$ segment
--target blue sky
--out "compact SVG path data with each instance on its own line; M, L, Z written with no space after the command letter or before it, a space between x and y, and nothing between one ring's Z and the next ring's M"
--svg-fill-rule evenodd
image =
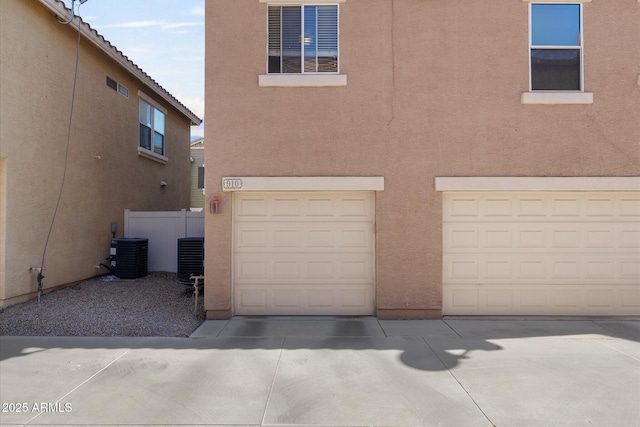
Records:
M79 6L79 0L75 2L76 13L154 79L198 116L204 119L204 0L90 0ZM191 129L192 136L203 136L203 125ZM71 0L63 0L67 7L71 7Z

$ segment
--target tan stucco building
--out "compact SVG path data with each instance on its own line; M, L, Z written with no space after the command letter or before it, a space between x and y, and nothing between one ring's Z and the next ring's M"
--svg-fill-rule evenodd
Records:
M424 318L445 315L605 315L640 314L640 2L606 0L553 2L521 0L318 0L305 3L291 0L219 0L206 2L206 200L220 199L217 210L207 207L205 305L209 318L226 318L232 315L375 315L381 318Z
M11 0L0 2L0 307L28 299L37 291L37 269L44 265L44 291L108 272L99 266L109 255L112 223L117 224L116 237L122 237L124 210L176 210L189 207L189 156L190 126L202 121L107 41L77 17L68 26L57 22L67 20L71 14L62 2L54 0ZM74 79L76 86L72 121L70 117ZM74 78L77 51L78 55L77 79Z

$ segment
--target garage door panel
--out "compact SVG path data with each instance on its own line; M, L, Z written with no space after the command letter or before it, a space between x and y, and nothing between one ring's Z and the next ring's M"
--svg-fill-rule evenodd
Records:
M293 193L262 194L246 193L234 193L234 298L236 314L323 314L327 315L344 314L360 315L373 313L374 253L373 225L374 219L373 193Z
M628 249L636 248L640 254L640 224L616 224L602 225L599 221L592 224L537 223L515 223L499 224L473 223L444 223L443 228L443 252L461 253L466 252L476 252L480 249L491 249L495 251L501 249L525 253L553 251L559 253L567 252L576 254L577 250L582 253L626 253Z
M494 194L475 192L471 193L445 193L443 208L443 298L444 314L640 314L640 307L636 303L640 298L640 199L636 193L507 193Z
M622 197L619 202L619 216L626 217L633 217L637 218L640 217L640 197L633 197L630 196L626 197Z
M269 283L273 280L284 282L308 282L333 280L342 283L373 283L373 269L372 260L367 255L337 254L322 254L310 258L304 254L288 254L284 255L273 253L258 256L250 254L240 254L235 257L235 284L252 283Z
M337 251L343 252L373 252L373 227L372 223L359 224L340 221L325 225L317 225L313 223L293 223L274 222L262 223L259 227L253 222L240 222L235 225L235 242L236 252L299 252L328 252L333 253Z
M235 287L236 309L244 315L263 315L267 313L271 315L325 315L329 312L338 312L342 315L371 315L373 308L373 299L372 288L367 285L354 285L337 288L330 283L322 285L281 285L273 284L268 287L260 288L250 285L242 285Z
M640 298L636 289L632 287L612 289L603 289L599 287L576 285L558 285L539 287L523 286L518 288L493 286L471 288L467 287L449 286L445 289L445 297L449 302L449 310L454 310L457 315L567 315L610 315L614 311L620 315L636 315L640 307Z
M640 197L630 192L606 193L608 192L576 193L567 192L559 193L538 193L534 192L522 193L505 192L502 196L487 196L487 193L470 193L459 192L445 194L447 199L443 207L443 216L449 222L466 222L473 218L480 222L494 222L502 218L511 218L527 221L570 221L577 218L601 219L606 220L615 217L633 217L640 218Z
M626 259L620 261L620 277L624 279L635 280L640 280L640 260L636 259Z
M333 218L349 222L373 221L374 211L374 201L372 196L366 192L354 194L344 193L303 193L291 192L275 195L271 193L237 193L234 204L234 216L237 221L245 221L260 220L294 222L301 221L305 222L311 219L320 219ZM322 194L329 194L328 198Z
M245 219L249 220L249 219L266 217L268 212L267 201L266 197L256 196L244 197L236 201L234 208L236 218Z
M480 258L473 254L446 254L443 258L443 283L485 284L494 283L498 284L505 283L538 283L542 285L546 283L570 284L577 283L584 283L609 285L617 283L633 285L640 283L640 259L621 259L616 255L605 254L598 256L589 255L570 257L560 254L538 254L534 256L530 256L514 253L494 254Z
M621 248L633 248L640 249L640 225L637 229L629 227L624 227L619 230L619 240Z

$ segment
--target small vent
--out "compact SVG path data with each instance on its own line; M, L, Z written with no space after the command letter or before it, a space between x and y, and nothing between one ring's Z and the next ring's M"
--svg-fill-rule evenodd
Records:
M117 92L124 97L127 98L129 97L129 93L128 89L119 83L115 80L107 76L106 79L106 85L110 88Z
M188 237L178 239L178 270L177 275L179 280L189 280L191 275L204 275L204 237Z
M110 88L117 91L118 87L118 83L113 79L108 76L106 78L106 85Z
M118 83L118 88L117 90L123 97L128 98L129 96L129 92L127 88Z

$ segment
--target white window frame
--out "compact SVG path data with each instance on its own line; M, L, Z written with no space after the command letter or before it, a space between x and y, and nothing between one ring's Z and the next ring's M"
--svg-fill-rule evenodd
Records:
M154 132L153 121L154 119L153 108L164 114L165 120L165 127L163 135L164 136L163 145L163 155L157 153L152 150L147 149L140 146L140 119L138 116L137 136L136 138L138 155L145 158L156 161L165 165L170 159L166 156L167 152L167 140L166 136L167 126L167 110L161 106L147 95L140 91L138 93L139 97L138 110L139 112L139 105L140 101L144 101L152 107L151 116L152 127L151 128L151 145L153 148L153 138Z
M347 0L310 0L306 1L300 0L258 0L260 4L265 4L269 6L297 6L334 5L338 5L338 72L332 73L317 73L283 74L285 73L273 74L266 73L258 76L258 83L260 87L338 87L347 85L347 76L340 73L340 4L346 3ZM268 70L268 41L265 46L266 52L266 57L265 70ZM265 29L268 37L268 13L266 17Z
M122 85L118 82L117 87L117 92L122 96L128 99L129 97L129 89Z
M567 0L563 1L555 0L521 0L528 4L528 47L527 51L528 59L528 79L529 91L522 93L521 100L522 104L593 104L593 93L584 91L584 28L583 24L584 8L584 3L588 3L592 0ZM580 90L532 90L532 83L531 57L532 43L532 4L576 4L580 6L580 45L577 47L580 52ZM554 49L576 49L576 46L553 46ZM538 48L545 48L545 46L535 46Z

